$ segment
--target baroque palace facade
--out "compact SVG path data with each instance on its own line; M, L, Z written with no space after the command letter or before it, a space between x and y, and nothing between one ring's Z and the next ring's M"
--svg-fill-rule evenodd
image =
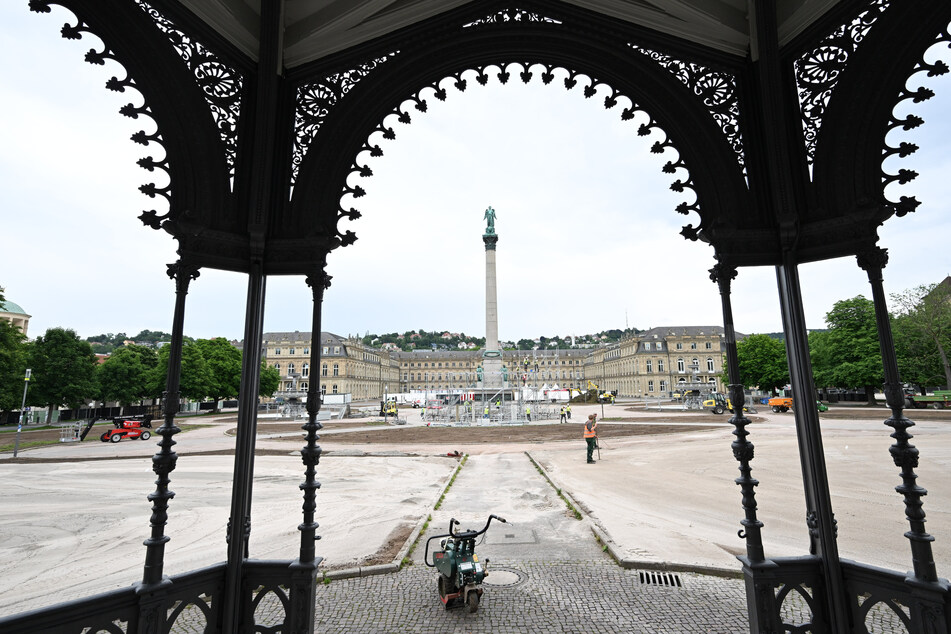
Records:
M667 397L689 385L704 384L711 391L726 391L721 376L723 369L723 328L719 326L657 327L603 347L560 350L503 350L503 363L511 386L585 389L591 383L624 397ZM358 339L341 337L327 332L320 333L321 367L315 370L309 367L312 342L311 332L265 332L262 344L265 361L281 373L280 393L305 392L316 375L323 394L351 393L353 400L377 400L389 393L464 389L475 385L482 358L480 350L438 350L388 351L367 346Z

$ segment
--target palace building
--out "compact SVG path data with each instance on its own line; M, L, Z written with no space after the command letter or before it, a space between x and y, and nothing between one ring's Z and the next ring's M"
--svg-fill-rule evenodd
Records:
M502 350L502 364L509 386L585 389L590 382L624 397L668 397L688 384L704 383L712 391L723 391L723 328L719 326L678 326L654 328L603 347L582 349L524 350ZM367 346L358 339L322 332L321 337L321 367L316 370L322 394L350 393L355 400L376 400L389 393L465 389L475 386L482 361L482 350L432 350L390 351ZM305 393L316 372L309 366L313 333L296 331L264 333L262 351L267 364L281 372L280 393Z

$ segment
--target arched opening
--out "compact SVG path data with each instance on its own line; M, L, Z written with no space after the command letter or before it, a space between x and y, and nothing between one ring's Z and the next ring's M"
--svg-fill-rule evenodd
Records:
M562 378L566 377L565 376L565 374L563 370L562 372ZM336 384L334 387L334 391L336 391L336 386L337 388Z

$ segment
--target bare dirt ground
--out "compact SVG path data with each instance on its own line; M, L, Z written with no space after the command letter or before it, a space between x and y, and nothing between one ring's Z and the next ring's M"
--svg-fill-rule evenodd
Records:
M581 437L580 424L553 424L549 425L483 427L392 427L350 431L338 434L321 434L320 446L339 444L404 444L410 445L433 444L442 445L451 442L469 444L497 444L575 440ZM634 424L614 425L606 423L598 426L599 437L607 438L698 431L709 428L702 425L642 425ZM282 433L292 434L300 429L300 425L270 425L264 430L259 433L277 434ZM669 423L669 419L658 418L653 420L640 419L636 422L654 422ZM723 422L722 417L711 416L713 422ZM297 438L293 438L293 442L299 442Z

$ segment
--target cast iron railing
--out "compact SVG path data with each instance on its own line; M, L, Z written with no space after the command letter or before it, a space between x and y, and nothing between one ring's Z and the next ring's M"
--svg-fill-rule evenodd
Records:
M128 633L144 631L167 633L173 631L194 631L215 632L221 629L226 563L218 564L172 577L169 583L153 593L149 600L159 602L163 622L156 624L140 623L140 597L132 586L0 619L0 631L9 634L20 633L53 632L66 634L88 632ZM243 623L247 625L247 631L263 634L286 631L290 610L290 589L294 572L291 561L269 561L247 560L243 566L242 589Z

